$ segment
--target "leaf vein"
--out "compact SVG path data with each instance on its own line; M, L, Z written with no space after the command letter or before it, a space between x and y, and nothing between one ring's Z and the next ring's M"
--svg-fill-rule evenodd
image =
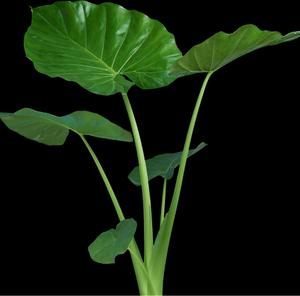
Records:
M123 45L125 40L126 40L129 30L131 21L131 17L130 16L130 21L127 29L126 34L118 50L119 51L117 51L112 63L111 68L113 68L114 63L119 53L121 48L122 48Z
M241 37L231 51L222 61L222 62L219 63L220 66L224 61L225 60L229 57L241 41L247 32L250 28L247 28L247 30L245 30L244 34L241 35Z
M153 29L155 26L154 24L151 29L151 30L147 36L143 41L138 47L127 60L123 65L117 72L117 73L121 73L120 72L129 61L136 53L145 42L148 38L153 30Z
M170 37L168 35L165 39L161 40L161 42L151 51L146 55L144 55L142 59L138 61L134 64L129 67L123 72L121 73L127 73L127 70L135 66L144 60L150 55L153 54L154 51L158 49L162 42L163 42ZM148 64L146 67L147 67L150 65ZM153 29L152 29L150 33L151 33ZM148 37L150 35L149 33ZM156 60L155 64L157 62ZM119 69L119 71L118 74L120 71ZM162 58L164 58L163 56ZM140 69L142 69L141 67Z

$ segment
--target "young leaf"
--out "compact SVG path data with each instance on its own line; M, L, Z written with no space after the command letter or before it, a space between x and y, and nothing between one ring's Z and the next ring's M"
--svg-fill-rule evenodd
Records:
M172 66L169 75L189 75L197 73L212 72L217 70L232 61L250 52L263 47L277 44L293 40L300 37L300 31L292 32L284 36L282 36L280 32L262 31L253 25L244 25L233 33L229 34L222 32L217 33L200 44L193 47L182 57L177 60Z
M14 113L0 113L0 118L8 128L29 139L48 145L60 145L64 144L70 130L71 130L80 135L87 135L95 137L131 142L133 141L131 133L125 130L98 114L87 111L77 111L65 116L59 117L46 113L36 111L28 108L24 108Z
M163 178L168 180L171 179L174 173L174 169L179 165L181 160L182 152L170 154L169 153L156 156L150 159L146 160L147 171L148 175L148 181L158 176L162 176ZM140 175L139 171L139 167L137 165L131 172L128 176L131 182L137 186L141 185ZM207 145L207 144L203 142L195 149L189 150L188 157L194 154L199 151Z
M128 248L131 242L136 231L137 225L136 221L132 218L121 221L117 226L116 229L111 229L108 231L101 233L96 239L88 248L89 253L91 257L95 262L105 264L115 263L115 257L120 254L124 254Z
M97 5L84 1L60 1L50 5L32 8L32 23L25 35L24 44L26 56L33 61L36 70L51 77L60 77L77 83L91 92L102 95L110 95L118 92L127 93L130 87L135 84L142 89L152 89L167 86L178 77L171 77L167 75L173 62L180 57L181 53L175 43L174 36L166 30L162 24L135 10L129 11L119 5L107 2ZM125 74L131 81L124 79Z

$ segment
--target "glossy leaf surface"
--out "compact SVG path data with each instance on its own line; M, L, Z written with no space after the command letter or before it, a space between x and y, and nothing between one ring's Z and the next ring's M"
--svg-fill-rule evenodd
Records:
M32 22L25 35L24 44L26 55L34 64L36 70L51 77L60 77L67 80L76 82L90 92L102 95L110 95L118 92L127 93L130 87L134 84L143 89L151 89L165 86L177 79L167 75L174 61L180 57L181 53L175 43L174 36L166 30L164 26L156 20L151 19L142 13L134 10L129 11L119 5L111 3L93 4L86 1L60 1L50 5L32 8ZM131 81L124 79L125 74Z
M8 128L29 139L48 145L62 145L66 139L70 130L71 130L80 135L87 135L95 137L131 142L133 141L132 134L99 115L88 111L77 111L65 116L59 117L46 113L33 110L28 108L24 108L14 113L0 113L0 118Z
M284 36L280 32L262 31L253 25L244 25L233 33L229 34L222 32L217 33L200 44L193 47L182 57L177 60L172 66L169 75L176 75L180 74L185 75L189 75L197 73L212 72L217 70L232 61L246 54L263 47L267 46L274 45L293 40L300 37L300 31L292 32Z
M96 239L88 248L89 253L91 257L95 262L105 264L115 263L115 257L120 254L124 254L128 248L131 242L136 231L137 225L136 221L132 218L121 221L117 226L116 229L111 229L108 231L101 233Z
M147 171L148 175L148 181L158 176L162 176L163 178L168 180L172 178L175 168L179 165L181 160L182 152L176 153L169 153L156 156L150 159L146 160ZM141 185L140 175L139 170L139 166L136 166L131 172L128 176L131 182L137 186ZM207 144L203 142L195 149L189 150L188 157L192 156L194 154L204 148Z

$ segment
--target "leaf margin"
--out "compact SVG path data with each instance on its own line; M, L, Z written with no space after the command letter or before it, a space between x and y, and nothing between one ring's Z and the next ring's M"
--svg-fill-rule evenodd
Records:
M44 112L37 111L30 108L23 108L13 113L0 112L0 118L7 127L9 129L17 133L22 136L46 145L52 146L63 145L66 140L70 130L76 133L80 136L86 135L95 137L100 138L116 140L128 142L133 142L133 138L131 132L127 131L115 124L110 121L104 117L96 113L88 111L76 111L64 116L56 116L52 114ZM25 136L25 135L15 130L9 126L9 121L14 119L19 116L43 118L46 120L44 125L47 126L47 122L49 122L48 126L52 127L56 125L58 132L60 129L63 134L60 140L57 140L56 144L48 144L42 141L34 139L43 133L45 128L41 130L37 136L33 138ZM92 134L86 132L94 128L98 124L102 121L110 126L120 130L120 133L125 133L124 140L111 137L96 136L96 132ZM61 121L69 119L75 122L77 128L78 120L75 119L75 115L80 117L86 115L86 117L90 116L94 116L96 119L96 123L85 132L81 132L68 125ZM37 125L44 121L39 121L29 120L33 125ZM23 120L23 124L22 124L15 129L23 128L22 126L26 125L26 121ZM30 112L27 115L26 112ZM85 121L83 121L82 126ZM26 128L25 133L26 135ZM24 112L24 114L21 113Z
M123 6L113 3L109 2L105 2L98 4L91 3L87 1L77 1L73 2L69 1L57 1L50 5L41 6L34 8L29 6L32 12L32 22L24 36L24 45L26 56L33 62L35 69L39 72L51 77L59 77L65 80L69 81L73 81L77 83L82 87L93 93L107 96L115 94L119 92L124 94L128 92L132 85L136 85L143 89L152 89L157 88L164 87L175 81L179 76L175 77L170 80L168 73L173 62L178 57L183 55L176 44L174 35L168 31L164 25L157 20L149 17L145 14L141 12L134 10L126 10ZM107 9L106 6L114 6L124 11L132 16L134 14L139 14L141 18L145 18L154 24L162 27L161 31L163 34L167 34L167 39L172 38L172 47L176 52L176 57L173 57L172 62L168 61L168 68L164 69L164 80L168 82L164 85L160 83L158 87L155 83L157 79L152 80L152 84L155 86L148 87L149 85L145 88L141 87L136 81L132 80L133 79L131 74L122 73L116 72L113 68L112 78L107 80L112 82L113 85L108 85L103 92L96 90L92 90L95 86L90 87L84 86L85 82L81 83L77 81L56 75L49 75L43 70L39 68L38 63L34 62L33 58L29 56L29 50L27 45L27 41L29 37L29 31L33 24L33 17L34 13L39 9L46 7L50 8L57 4L59 6L62 2L66 2L73 7L77 3L81 4L82 7L86 7L96 9L100 9L101 6ZM169 56L164 55L160 58L164 59ZM125 77L129 78L130 80L126 79ZM149 75L148 79L152 75ZM108 64L107 67L110 68ZM124 65L120 68L122 69ZM115 80L118 78L118 81ZM151 70L149 73L151 74Z
M148 177L148 181L159 176L163 177L164 179L169 180L173 177L175 168L180 165L181 158L183 151L179 152L173 153L168 153L157 155L151 158L146 160L147 173ZM162 173L157 173L156 171L153 175L152 168L153 170L152 163L158 160L159 162L161 158L164 161L165 158L171 158L175 157L170 163L167 169L167 170ZM134 185L139 186L141 185L140 180L139 170L139 166L137 166L129 173L128 178ZM209 144L202 142L194 149L190 149L188 153L188 158L196 153ZM174 162L176 164L173 166Z
M99 235L97 237L88 247L88 251L92 260L95 262L105 264L114 264L116 256L123 254L127 251L134 237L137 227L137 222L132 218L128 218L130 219L125 219L119 222L114 230L114 228L113 228L107 231L103 232ZM123 246L122 251L117 253L118 254L113 253L111 257L110 255L109 262L106 258L106 261L102 261L102 263L99 259L95 258L100 254L96 251L101 245L101 239L106 238L111 235L114 239L116 235L117 234L115 233L119 231L118 237L114 243L113 242L114 247L116 243L120 244L120 240L118 243L118 240L123 233L123 237L126 230L125 236L126 234L129 238L126 239L126 243L127 247ZM100 249L100 250L105 252L105 247ZM123 227L123 229L119 229ZM99 246L99 242L100 240L100 244ZM125 225L123 224L128 223Z
M176 75L180 75L185 76L200 73L205 73L214 72L218 70L229 63L240 57L253 51L263 47L276 45L285 42L291 41L296 39L300 37L300 31L296 31L283 35L280 32L276 31L261 30L256 26L251 24L247 24L240 27L232 33L226 33L222 31L216 33L199 44L195 45L184 55L173 63L169 73L170 76ZM208 70L203 69L199 66L198 70L193 70L189 67L193 67L196 63L199 65L199 61L195 62L197 60L196 55L200 56L205 54L201 52L202 47L206 46L208 47L209 42L213 41L216 42L215 39L219 40L223 38L227 40L235 35L240 34L240 30L241 31L246 29L250 29L254 30L256 34L261 33L272 35L278 36L271 40L266 44L247 51L246 53L241 54L235 58L231 59L226 63L219 67ZM223 61L227 59L229 55L223 59ZM222 44L218 46L222 48ZM192 63L192 66L187 65ZM211 64L214 63L212 59ZM197 49L200 48L200 50Z

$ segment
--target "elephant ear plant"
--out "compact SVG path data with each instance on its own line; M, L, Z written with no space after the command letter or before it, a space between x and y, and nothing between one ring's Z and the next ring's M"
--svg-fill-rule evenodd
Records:
M173 35L160 23L135 10L130 11L116 4L104 3L97 5L84 1L61 1L50 5L32 8L32 22L25 35L24 42L26 56L32 61L36 70L51 77L60 77L66 80L77 82L80 86L93 93L103 96L118 94L122 95L132 130L132 134L98 114L86 111L77 111L65 116L59 117L27 108L11 113L0 113L0 118L8 128L29 139L48 145L63 145L70 130L78 134L88 149L99 171L114 205L120 222L117 226L99 235L88 248L89 255L95 262L106 264L115 263L115 257L129 250L132 260L139 290L141 295L162 295L164 272L169 244L182 184L187 158L198 152L207 145L201 142L195 149L189 150L190 143L198 112L205 88L211 75L230 62L252 51L265 47L293 40L300 36L300 31L290 33L284 36L278 32L262 31L253 25L244 25L231 34L221 32L217 33L203 42L193 47L183 56L177 47ZM206 73L192 116L182 152L164 154L145 160L137 124L128 97L128 92L134 85L144 90L165 87L181 77L198 73ZM133 184L142 188L144 224L144 252L143 258L134 238L137 222L132 218L125 218L114 192L99 161L86 139L86 135L95 137L135 143L139 166L133 169L128 177ZM152 226L152 213L149 189L149 180L161 175L164 179L160 220L160 226L154 244ZM172 178L177 165L179 169L170 207L165 213L165 201L167 180Z

